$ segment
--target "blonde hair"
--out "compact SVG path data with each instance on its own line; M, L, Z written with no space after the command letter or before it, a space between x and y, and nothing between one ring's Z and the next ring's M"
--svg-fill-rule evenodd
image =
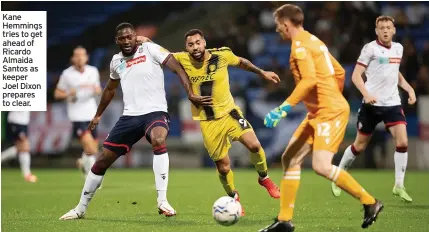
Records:
M275 11L273 14L275 18L282 19L288 19L296 26L302 26L304 21L304 14L300 7L296 5L290 4L286 4L284 5L283 5L277 9Z
M377 17L377 18L375 22L375 26L377 27L378 23L381 22L387 21L391 21L393 25L395 23L395 19L394 21L393 17L389 16L385 16L384 15Z

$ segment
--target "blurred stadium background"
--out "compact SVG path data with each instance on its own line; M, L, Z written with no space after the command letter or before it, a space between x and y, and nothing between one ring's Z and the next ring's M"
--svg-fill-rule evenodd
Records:
M2 10L42 10L48 12L48 74L48 112L32 112L29 128L33 167L74 167L75 161L81 154L79 143L71 139L71 124L67 118L65 103L53 101L53 92L62 71L68 67L73 48L79 45L85 46L90 54L90 64L99 68L103 88L109 77L109 63L113 54L119 52L114 43L115 25L125 21L134 24L139 35L145 35L171 51L182 51L184 46L183 34L191 28L201 28L206 35L208 47L228 46L238 55L248 58L259 67L277 72L282 79L281 84L275 85L262 81L252 73L230 68L231 89L237 103L241 105L264 147L271 163L276 164L291 135L305 114L304 106L298 107L274 131L263 127L263 117L270 109L280 103L290 94L294 87L288 63L290 50L289 44L282 42L276 32L271 10L285 2L78 2L2 2ZM428 169L429 163L429 2L296 2L306 12L305 28L316 35L327 44L332 54L341 62L347 73L344 93L350 104L352 112L346 137L340 152L353 141L356 133L356 116L361 100L360 94L351 82L351 75L360 50L365 43L375 39L374 20L381 14L393 16L396 20L397 33L394 40L404 45L404 54L401 65L401 71L414 88L418 97L417 105L409 107L406 103L407 96L401 93L407 118L409 137L409 169ZM171 132L168 141L171 167L199 167L212 165L204 149L198 123L191 120L189 104L177 77L166 69L165 74L165 85L171 118ZM356 161L356 167L367 168L392 168L394 145L381 124L364 156ZM143 167L152 165L151 147L142 139L128 155L117 161L114 167ZM101 143L122 113L121 90L104 114L99 127L99 140ZM231 151L235 166L249 166L247 151L237 143ZM7 112L2 112L2 150L10 146L6 124ZM16 160L1 165L12 167L18 166ZM335 163L339 161L341 155L337 155Z

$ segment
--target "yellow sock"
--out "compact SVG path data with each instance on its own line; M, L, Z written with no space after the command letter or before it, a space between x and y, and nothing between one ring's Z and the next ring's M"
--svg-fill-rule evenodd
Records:
M375 199L367 192L365 190L348 172L338 167L333 165L332 167L333 167L330 175L329 178L330 179L335 182L336 185L354 197L358 199L359 199L362 204L373 204L375 203Z
M219 179L223 186L225 191L229 196L233 197L235 193L234 194L235 188L234 184L233 173L231 169L225 176L220 174L218 171L218 175Z
M260 177L266 177L267 175L267 165L265 153L264 149L261 147L257 153L251 153L251 156L250 154L251 161L258 173Z
M300 182L300 175L301 171L300 168L290 168L285 171L282 181L281 179L280 190L281 193L280 198L280 212L278 216L278 220L283 221L288 221L292 219L294 210L294 206L298 189Z

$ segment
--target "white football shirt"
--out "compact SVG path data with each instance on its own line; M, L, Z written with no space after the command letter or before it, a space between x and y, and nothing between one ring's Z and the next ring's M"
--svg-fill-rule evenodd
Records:
M366 74L367 80L365 86L368 92L377 98L377 102L373 105L378 106L390 106L401 105L401 101L398 88L399 69L403 53L403 47L400 43L392 42L391 47L386 47L377 40L375 40L365 45L361 51L361 53L357 61L358 64L366 67L365 76Z
M94 66L86 65L82 73L77 70L74 66L71 66L62 72L57 87L58 88L68 93L72 89L76 89L77 98L77 102L72 102L67 99L67 104L68 116L70 121L75 122L91 121L95 114L97 109L97 104L96 100L95 95L89 93L94 93L94 86L100 87L100 78L98 69Z
M155 43L147 42L139 46L134 55L125 58L121 52L114 55L110 64L110 79L120 79L123 96L124 108L123 115L133 116L142 115L157 111L167 112L167 104L164 86L164 74L162 68L162 66L167 60L170 55L170 52Z
M28 125L30 121L30 111L10 111L8 115L8 122L11 123L21 125Z

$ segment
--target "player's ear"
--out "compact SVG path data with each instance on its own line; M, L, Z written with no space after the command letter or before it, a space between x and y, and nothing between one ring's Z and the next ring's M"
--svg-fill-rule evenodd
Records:
M397 34L396 33L396 27L393 27L393 35Z
M378 37L378 31L376 27L375 29L375 33Z

